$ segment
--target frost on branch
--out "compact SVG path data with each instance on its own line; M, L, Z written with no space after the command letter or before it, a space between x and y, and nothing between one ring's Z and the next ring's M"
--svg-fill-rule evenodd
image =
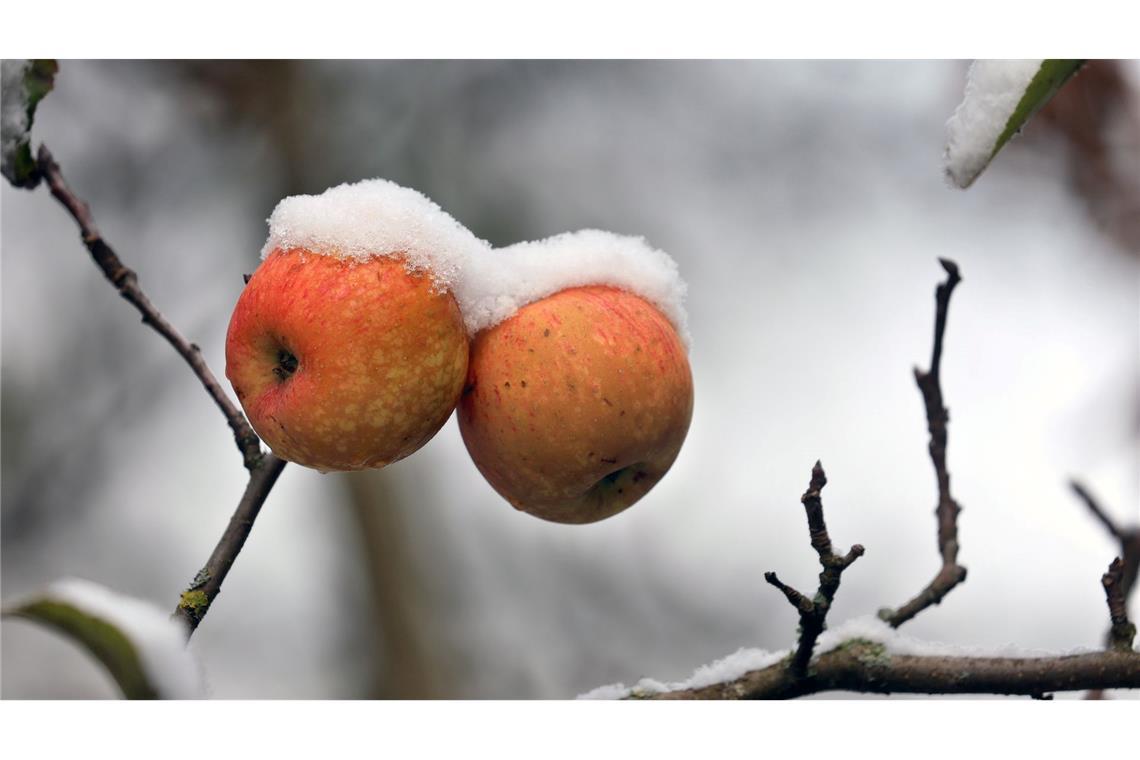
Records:
M882 656L894 655L920 657L995 657L1017 659L1070 656L1093 653L1095 649L1083 648L1054 652L1025 648L1010 644L995 648L980 648L919 640L904 634L876 616L868 615L850 619L820 635L816 645L813 662L823 655L856 642L877 645ZM709 664L697 668L689 678L675 682L663 682L645 677L630 688L621 683L602 686L578 696L579 699L618 699L643 697L677 691L684 691L733 682L749 672L774 666L793 656L794 649L771 651L743 648L735 653Z
M56 582L36 597L5 611L5 615L27 619L52 628L66 635L85 649L105 666L126 697L130 699L192 699L205 695L199 665L186 648L187 631L184 625L150 603L117 593L92 582L76 579L65 579Z
M950 179L960 188L968 188L1001 149L1077 70L1084 61L1055 59L1047 60L977 60L970 66L963 100L947 123L947 144L945 154L945 170Z

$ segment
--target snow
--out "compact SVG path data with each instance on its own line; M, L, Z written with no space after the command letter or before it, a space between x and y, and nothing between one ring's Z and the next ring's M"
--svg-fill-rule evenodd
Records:
M470 258L489 247L427 197L416 191L381 178L335 186L318 195L291 196L280 201L269 218L269 236L262 250L262 259L276 249L302 248L312 253L362 261L378 256L402 255L412 271L429 271L439 287L451 290Z
M23 78L28 68L28 62L23 60L4 60L0 66L0 133L2 133L2 154L6 163L28 131L26 100L23 84ZM9 167L5 164L4 169L7 176Z
M319 195L291 196L280 201L269 218L269 236L262 250L263 258L275 250L301 248L312 253L359 261L379 256L402 255L411 271L429 271L437 288L454 293L470 335L489 328L514 314L521 307L562 290L583 285L609 285L636 293L657 306L672 322L687 347L689 340L684 303L686 288L673 258L639 238L590 229L494 249L421 193L380 178L333 187Z
M945 157L946 173L958 187L967 188L985 168L993 156L995 146L1026 89L1042 64L1042 59L1020 60L975 60L969 69L964 98L947 123L947 145Z
M150 684L163 699L192 699L202 697L205 692L202 674L198 664L186 647L187 636L183 625L170 617L170 613L142 600L120 594L88 580L70 578L57 581L47 589L46 598L70 605L87 614L117 627L134 645Z
M883 645L889 654L909 656L992 657L1021 658L1074 655L1098 651L1090 648L1078 648L1062 652L1034 650L1009 644L998 648L982 648L919 640L899 632L876 616L868 615L850 619L842 624L821 634L816 643L813 658L837 648L844 643L858 638ZM646 677L630 688L620 683L602 686L580 695L578 699L617 699L705 687L713 684L731 682L750 672L775 665L791 654L791 650L770 651L742 648L733 654L697 669L689 678L682 681L665 683Z
M626 236L593 229L555 235L540 241L524 242L491 251L474 258L457 286L456 295L469 330L473 334L501 322L523 306L567 288L588 285L609 285L638 294L658 307L672 323L687 346L689 339L684 303L686 287L675 262L669 255L651 246L641 237Z
M919 656L986 657L1023 658L1064 656L1094 652L1095 648L1076 648L1064 651L1032 649L1011 644L1007 644L996 647L979 647L916 639L893 628L876 616L868 615L850 619L821 635L817 643L817 653L829 651L852 639L863 639L883 645L889 654Z

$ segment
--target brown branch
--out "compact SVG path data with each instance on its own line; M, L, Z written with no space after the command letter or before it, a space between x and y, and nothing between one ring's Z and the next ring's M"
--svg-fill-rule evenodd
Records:
M222 583L244 545L260 509L285 466L285 461L261 451L261 442L242 413L230 400L205 362L197 345L186 341L149 300L138 284L136 273L125 265L98 231L87 204L70 190L49 150L41 145L38 155L38 168L53 195L66 209L79 226L82 240L99 268L120 294L142 314L144 323L156 330L182 356L226 418L250 475L245 491L221 538L204 566L181 598L173 616L185 620L190 636L208 611L212 602L220 592Z
M138 284L136 273L124 265L110 245L104 240L95 224L87 204L76 196L67 185L56 162L46 146L41 145L38 152L38 167L52 194L65 208L79 226L81 237L96 264L125 300L129 302L142 314L143 322L159 333L185 360L227 420L239 449L242 453L246 468L252 471L261 455L260 441L239 409L230 400L205 362L197 345L189 342L168 322L149 300Z
M1137 577L1140 572L1140 526L1125 528L1114 521L1103 508L1087 487L1075 480L1071 480L1070 486L1075 495L1080 498L1092 514L1105 528L1107 532L1120 543L1120 556L1123 566L1121 585L1126 600L1135 589Z
M184 620L191 635L207 612L220 591L222 583L243 547L261 507L287 462L267 453L252 472L244 493L221 538L203 568L199 572L190 586L182 595L173 616Z
M1107 651L1083 654L1022 658L894 654L886 644L855 637L813 658L812 651L819 633L810 627L823 620L839 582L839 573L863 552L858 545L844 558L834 554L824 521L820 493L827 480L817 462L809 489L803 496L812 543L825 570L820 576L820 590L812 600L780 581L774 573L765 573L766 580L781 591L801 614L801 637L796 651L789 658L722 683L656 694L632 693L634 697L657 699L763 699L792 698L814 693L839 690L866 693L977 694L1011 694L1049 700L1053 692L1140 687L1140 651L1133 650L1136 628L1127 618L1126 601L1136 574L1129 578L1127 562L1117 557L1102 579L1112 626ZM926 403L931 455L939 482L939 547L944 566L929 586L898 612L882 611L879 615L895 628L941 598L965 578L965 569L957 565L957 516L960 508L951 496L946 461L946 424L949 416L942 401L939 373L943 338L950 295L960 278L953 262L941 261L949 277L938 289L934 348L930 372L915 374ZM1094 513L1125 546L1138 533L1117 527L1086 490L1074 483L1074 489Z
M648 695L651 699L787 699L827 691L847 691L864 693L971 694L1002 694L1040 697L1055 692L1076 691L1094 688L1140 688L1140 651L1108 651L1066 656L1021 658L898 655L889 653L882 644L856 639L818 656L806 676L798 677L782 664L750 672L734 680L705 687Z
M1105 528L1110 534L1118 539L1123 540L1125 533L1103 509L1099 502L1083 484L1076 480L1071 480L1069 484L1071 489L1077 497L1083 501L1089 510Z
M1046 657L1015 658L938 655L904 655L892 653L885 644L855 637L810 660L811 669L790 667L784 661L718 684L661 693L635 696L656 699L788 699L821 692L838 690L865 693L976 694L1011 694L1046 699L1054 692L1140 687L1140 652L1133 649L1136 627L1127 619L1123 589L1123 563L1117 558L1102 579L1112 623L1111 647L1104 652ZM797 605L817 605L818 600L807 600L769 573L765 576Z
M1075 480L1071 480L1069 485L1074 494L1083 502L1091 513L1103 526L1109 534L1120 543L1120 566L1119 578L1113 578L1113 593L1119 595L1120 610L1126 610L1128 599L1135 589L1137 576L1140 569L1140 527L1124 528L1114 521L1087 487ZM1105 637L1106 646L1113 646L1121 631L1114 620ZM1095 700L1104 699L1105 695L1102 689L1093 689L1084 698ZM1111 615L1112 597L1109 601ZM1110 591L1106 584L1106 594ZM1110 566L1110 573L1114 572Z
M936 511L938 526L938 545L943 564L931 582L918 595L896 610L880 610L880 617L896 628L931 606L939 604L952 589L965 580L967 571L957 560L959 548L957 528L957 518L962 509L951 495L949 473L946 461L949 413L944 404L940 378L940 371L944 336L950 299L954 289L961 280L957 264L947 259L939 259L948 279L937 287L934 339L929 372L914 369L915 379L924 400L928 429L930 435L929 450L937 478L939 499Z
M797 648L788 666L790 672L797 678L805 676L816 642L826 625L826 618L839 586L843 571L864 553L864 548L856 543L844 557L834 553L824 518L821 492L827 481L822 465L818 460L813 468L809 486L801 499L807 517L811 545L817 552L822 569L816 595L811 600L791 587L781 582L773 571L765 573L765 580L783 593L791 604L798 609L800 620L800 634Z
M1125 570L1122 560L1118 556L1110 565L1107 572L1102 576L1102 582L1110 615L1111 626L1108 638L1108 645L1112 650L1131 652L1137 627L1129 621L1126 608L1127 589L1124 583L1125 578L1124 574Z

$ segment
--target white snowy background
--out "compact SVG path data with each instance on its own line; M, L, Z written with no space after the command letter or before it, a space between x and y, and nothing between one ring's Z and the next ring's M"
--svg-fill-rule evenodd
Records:
M515 512L483 482L466 454L453 419L421 452L350 489L350 477L287 468L194 644L213 697L364 697L380 692L388 671L360 531L348 494L383 486L382 510L398 510L403 567L395 581L411 599L439 697L568 698L612 682L674 681L742 647L785 649L795 637L795 611L762 578L765 569L804 589L818 573L799 501L817 457L828 469L824 506L836 544L864 543L868 552L846 575L831 616L835 624L909 599L936 571L935 492L921 403L910 368L928 363L938 256L956 259L965 275L951 308L942 380L951 414L949 460L969 581L906 627L908 635L968 646L1065 650L1098 645L1108 622L1099 578L1117 549L1065 487L1068 476L1081 475L1122 523L1137 520L1140 259L1099 232L1066 182L1063 144L1015 141L967 193L948 188L940 172L946 120L961 98L966 66L958 62L614 63L330 63L291 66L228 102L172 64L63 62L55 90L41 105L35 129L153 300L222 374L224 331L244 273L256 266L268 214L280 196L377 175L419 189L495 246L591 226L644 237L676 258L687 281L696 397L692 431L673 470L639 505L591 527L554 525ZM246 479L229 431L192 375L96 272L65 214L43 189L27 192L2 188L3 450L0 591L11 602L63 576L77 576L171 608L220 535ZM73 645L25 622L5 621L0 631L3 697L114 697L111 681Z

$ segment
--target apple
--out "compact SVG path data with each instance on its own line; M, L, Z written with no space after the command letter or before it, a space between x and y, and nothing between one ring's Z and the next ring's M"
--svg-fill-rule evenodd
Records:
M473 337L466 383L458 408L459 427L465 444L478 469L494 489L517 509L559 523L590 523L610 517L634 504L666 474L682 447L692 416L693 384L686 349L673 325L656 307L640 296L607 285L569 288L521 307L514 315Z
M226 339L226 373L253 427L278 457L323 471L379 468L413 453L433 436L449 417L464 386L469 342L459 307L451 293L438 289L427 272L408 271L401 256L346 258L314 253L301 248L273 249L248 281L233 312Z

